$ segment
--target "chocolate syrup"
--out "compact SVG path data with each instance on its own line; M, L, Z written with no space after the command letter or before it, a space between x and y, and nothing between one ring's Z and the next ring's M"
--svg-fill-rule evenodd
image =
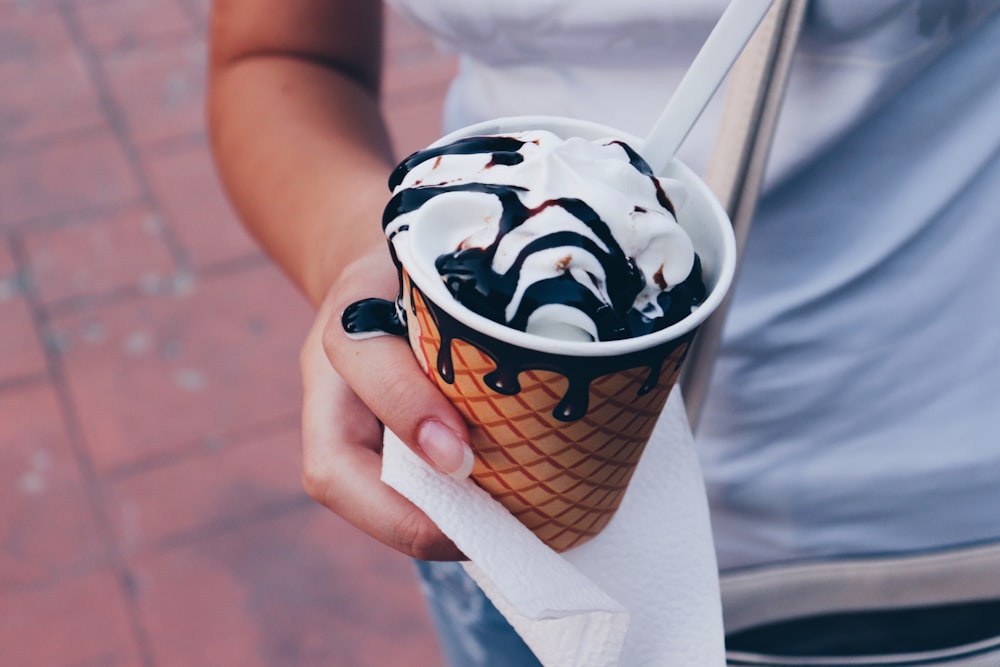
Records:
M520 186L471 182L450 185L412 186L394 194L382 216L385 230L400 216L416 210L434 197L451 192L479 192L497 197L502 211L495 239L484 247L462 247L438 257L434 264L451 294L468 309L501 324L524 330L532 313L543 305L559 303L581 310L593 320L600 340L619 340L658 331L682 319L704 300L706 292L698 256L687 280L660 293L656 301L664 314L652 318L632 307L646 281L640 269L623 251L606 222L584 201L574 198L553 198L531 209L520 198L528 190ZM452 342L460 339L476 347L496 362L496 369L483 377L485 383L500 394L515 395L520 389L518 374L528 370L550 370L567 377L568 387L553 415L563 421L574 421L587 413L590 383L601 376L633 368L649 368L647 378L638 395L649 392L658 382L663 365L673 352L690 340L694 332L654 348L612 357L572 357L539 352L500 341L466 326L424 297L441 337L436 370L447 383L453 383ZM603 267L611 303L605 303L590 289L565 272L533 284L524 292L517 310L508 322L506 311L524 264L535 252L556 247L578 248L596 258ZM448 145L419 151L402 161L389 178L390 189L395 190L414 166L448 154L491 154L486 168L518 164L525 158L518 152L525 142L510 136L467 137ZM561 230L540 237L525 245L508 270L501 274L492 269L498 246L504 236L551 206L560 208L586 225L603 244L604 248L585 235ZM399 304L380 299L367 299L351 305L344 313L342 323L347 333L381 332L405 336L406 316ZM675 215L674 206L646 162L625 143L614 141L623 148L632 166L653 182L659 204ZM393 246L393 237L409 228L402 224L389 237L390 252L402 279L402 269Z
M551 371L566 377L568 384L566 391L552 413L557 420L568 422L578 420L586 415L589 407L590 386L593 381L608 374L643 367L648 369L646 378L636 395L645 395L657 385L662 373L670 377L683 362L683 353L668 370L662 367L675 350L688 344L694 335L693 331L681 337L651 348L614 356L585 358L541 352L501 341L469 327L421 295L440 334L440 345L436 362L436 370L445 382L452 385L455 377L452 356L453 341L461 340L477 348L493 360L497 368L483 377L485 384L502 395L515 395L520 391L519 374L531 370ZM419 292L414 285L410 289Z
M353 303L346 308L342 316L342 325L346 333L354 335L361 335L375 332L401 336L406 336L407 331L405 321L405 317L400 319L396 303L387 300L376 298L368 298Z
M395 190L409 172L416 166L428 160L438 158L445 155L455 155L492 154L490 164L509 165L519 164L524 158L518 151L527 142L508 136L475 136L461 139L447 145L425 149L415 152L406 158L394 169L389 179L389 190Z
M631 165L639 172L647 176L653 181L658 202L674 216L676 217L676 212L672 202L667 195L660 182L653 173L651 168L646 161L627 144L621 141L611 141L622 148L628 157Z

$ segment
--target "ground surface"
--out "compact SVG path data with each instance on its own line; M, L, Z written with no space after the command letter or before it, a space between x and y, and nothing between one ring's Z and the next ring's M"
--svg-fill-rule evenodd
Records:
M207 0L0 0L0 664L11 667L437 665L440 659L410 564L316 506L302 494L299 480L297 351L311 311L238 226L215 181L208 154L202 117ZM386 103L399 153L406 153L436 136L442 87L455 66L411 26L390 16Z

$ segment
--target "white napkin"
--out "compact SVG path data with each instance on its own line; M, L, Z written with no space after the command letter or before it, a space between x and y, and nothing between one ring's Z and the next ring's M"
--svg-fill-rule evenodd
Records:
M471 560L465 567L546 667L725 666L719 584L704 487L680 392L675 388L652 435L618 512L602 533L590 541L561 555L551 550L471 480L458 481L434 471L407 448L393 433L386 431L382 479L424 510Z

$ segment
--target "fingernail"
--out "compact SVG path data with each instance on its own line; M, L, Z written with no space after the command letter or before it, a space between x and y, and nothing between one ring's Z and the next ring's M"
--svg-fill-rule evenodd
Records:
M463 479L469 476L473 467L474 459L472 451L468 444L462 441L454 431L440 422L433 420L428 420L421 425L417 434L417 444L424 453L439 470L457 479Z

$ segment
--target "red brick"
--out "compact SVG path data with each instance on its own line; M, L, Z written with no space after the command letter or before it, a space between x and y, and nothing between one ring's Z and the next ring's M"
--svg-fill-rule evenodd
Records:
M296 353L312 314L277 271L255 263L258 252L225 203L200 138L201 127L201 39L210 0L80 0L0 0L0 127L0 287L8 311L0 312L0 338L20 320L25 326L22 341L0 350L0 365L35 355L30 367L45 370L17 272L29 269L52 319L47 333L66 375L82 446L98 467L97 489L81 475L58 402L43 374L0 383L0 665L57 667L92 665L370 665L442 665L409 562L305 500L299 488L296 424L300 400ZM417 148L437 136L437 105L452 66L420 32L390 27L387 88L396 143ZM72 9L124 113L124 138L133 142L151 182L155 210L192 256L196 269L160 284L145 274L174 267L134 227L144 200L116 136L106 127L59 15ZM128 567L134 568L138 612L125 604L120 584L107 570L109 536L97 530L95 508L108 518ZM17 267L5 245L13 233L23 239L28 267ZM112 301L71 300L137 284L142 288ZM129 624L147 629L152 656L139 656ZM196 35L183 34L170 2L182 8ZM106 255L97 241L107 232L114 248ZM28 74L15 56L38 65Z
M196 36L191 23L176 0L76 0L74 6L88 43L99 51L106 51L139 49L171 41L184 41Z
M442 133L441 123L448 80L446 73L447 68L441 68L439 79L426 81L421 87L410 89L387 95L382 106L396 155L401 158L416 150L421 149L440 137Z
M457 57L441 51L421 28L395 12L389 10L386 14L386 58L383 86L383 109L397 156L402 157L427 145L441 136L441 120L446 92L457 71Z
M391 56L400 53L422 52L427 53L436 51L437 48L428 33L418 24L407 16L386 5L384 15L385 47L386 54L391 57L387 60L387 68L391 69L395 61Z
M266 265L220 277L178 284L176 294L105 306L88 313L56 318L54 336L61 343L68 380L86 439L97 466L104 470L176 449L211 444L218 436L298 414L301 394L297 358L300 341L311 320L311 311L278 271Z
M56 11L56 0L0 0L0 10L2 10L8 15L12 15L41 11Z
M0 657L5 665L24 667L79 667L85 665L112 665L124 667L137 667L143 663L128 618L128 612L113 576L107 570L41 588L6 593L0 597Z
M201 266L259 253L259 249L239 222L228 202L218 180L206 145L196 145L168 151L158 151L146 158L153 189L162 210L196 265Z
M7 244L0 239L0 280L13 277L17 270L16 264L14 259Z
M96 218L76 218L69 224L30 231L24 235L33 282L46 302L75 297L92 295L105 291L132 286L151 286L162 282L174 271L174 261L163 237L163 221L148 209L140 206L130 206Z
M31 312L23 294L23 279L6 244L0 241L0 324L0 382L24 376L41 373L46 370L46 362L43 349L38 341L36 329Z
M0 226L23 222L30 219L74 212L89 207L138 199L139 191L129 165L114 137L107 130L66 138L32 152L13 155L0 155Z
M130 136L138 145L147 145L154 142L204 133L203 105L206 60L205 45L199 39L183 42L173 42L150 48L110 53L102 57L102 65L110 83L115 99L123 110Z
M411 100L405 107L386 105L386 120L392 141L395 154L401 159L415 151L423 148L441 136L441 117L443 110L443 97L431 97L419 101Z
M448 85L457 72L457 59L435 50L398 53L388 57L394 60L385 70L383 78L383 90L387 102L395 101L399 104L401 95L420 94L443 95L446 91Z
M38 340L36 329L31 312L25 299L17 296L17 282L0 278L0 335L0 383L13 379L45 372L47 367L44 352ZM8 290L15 296L7 295Z
M132 554L153 548L162 543L216 530L221 526L252 520L258 514L302 502L309 502L302 491L298 425L296 423L276 433L265 437L256 436L244 443L232 438L218 438L213 448L121 479L112 484L109 501L119 543L125 553Z
M140 597L139 602L157 664L163 667L198 665L239 665L246 667L294 664L298 667L410 665L442 665L410 561L354 530L321 508L311 506L285 516L143 558L135 568Z
M0 9L0 45L0 110L0 148L51 135L100 125L103 119L97 98L83 61L75 50L59 13L50 7L33 3L22 3L12 9Z
M0 392L0 592L13 586L23 587L53 578L72 567L103 562L105 551L93 517L86 489L80 475L53 391L46 383ZM1 601L7 593L0 593Z
M212 3L213 0L178 0L184 7L200 21L203 23L207 22L209 17Z

